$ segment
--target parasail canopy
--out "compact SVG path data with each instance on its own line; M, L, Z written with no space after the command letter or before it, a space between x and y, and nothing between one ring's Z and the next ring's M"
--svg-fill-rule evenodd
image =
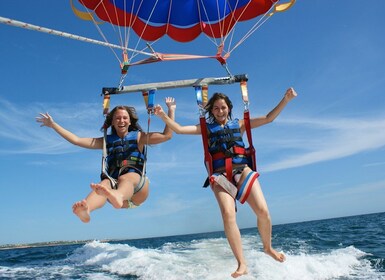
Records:
M294 4L296 0L289 0L282 4L279 0L77 0L86 9L85 13L74 7L73 0L69 0L76 15L85 20L92 20L101 33L100 21L108 23L112 26L123 28L123 31L115 31L119 36L120 45L128 50L128 43L131 37L131 29L136 34L139 40L146 41L146 49L153 54L149 58L138 61L132 59L138 54L134 52L129 54L125 53L122 65L127 66L169 60L195 59L202 58L215 58L224 66L231 52L241 44L269 18L275 13L285 11ZM162 37L167 36L176 42L190 42L201 35L206 36L216 47L215 55L205 55L198 53L193 55L160 53L155 51L149 42L155 42ZM259 19L241 39L234 37L236 25L240 22ZM135 47L140 45L136 42ZM107 37L102 33L103 38Z
M120 26L129 26L143 39L149 41L154 41L165 35L167 35L174 40L180 42L185 42L192 41L202 33L213 38L220 38L227 35L233 28L237 22L251 19L266 13L279 0L185 0L181 1L163 0L101 0L97 1L93 0L79 0L79 2L92 11L102 20Z

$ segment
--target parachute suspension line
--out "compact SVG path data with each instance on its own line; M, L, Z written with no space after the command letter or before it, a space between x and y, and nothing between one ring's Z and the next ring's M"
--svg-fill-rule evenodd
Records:
M270 18L273 13L274 12L271 12L275 7L277 4L278 3L274 3L270 8L250 29L239 41L233 48L229 50L229 53L233 52L236 48L237 48L245 41L255 32Z
M231 32L231 43L234 35L234 27L238 21L231 11L232 18L230 19L236 23L232 24L231 21L227 26L227 30L225 30L226 22L228 21L223 20L221 24L218 24L221 36L218 42L212 35L212 37L203 32L208 40L210 40L217 48L217 52L215 57L221 64L225 69L227 73L231 76L231 74L226 63L227 58L230 56L230 51L231 45L227 46L227 50L224 50L224 46L227 39L230 35ZM218 18L221 18L221 13L218 0L217 1L217 14ZM202 5L205 17L210 20L206 7ZM210 23L209 27L210 27L211 34L215 34L213 28ZM199 8L199 18L202 22L202 16ZM225 14L226 4L223 7L223 14ZM200 0L198 3L198 7L201 2Z
M126 51L124 52L123 53L123 60L121 68L123 77L121 79L120 87L121 85L123 81L122 81L127 73L133 55L132 54L130 59L127 51ZM125 15L124 20L124 26L123 30L124 36L124 47L126 47L127 49L130 39L130 28L127 26L131 26L132 22L132 16L130 16L129 23L129 25L127 25L127 18ZM117 15L116 6L114 4L116 17L119 27L119 19ZM124 10L126 10L126 1L124 1ZM120 36L122 36L120 30L121 30L118 26ZM133 6L130 14L132 15ZM121 39L123 43L123 39L121 37ZM135 50L137 47L136 45Z
M223 34L228 34L228 32L230 32L232 24L228 24L227 29L228 30L225 30L226 22L225 17L221 22L223 23L219 24L218 24L220 31L221 36L220 39L220 43L217 49L216 59L217 57L217 59L225 69L230 76L231 76L231 74L227 66L226 61L229 56L229 54L226 50L224 54L224 48L225 42L228 36ZM226 1L224 6L223 4L223 11L220 11L219 2L218 0L217 1L217 9L218 13L217 15L220 19L222 14L225 15L226 7L227 2ZM232 13L234 11L231 11L231 15Z
M155 8L158 3L159 0L156 0L156 2L153 7L148 18L143 27L142 32L139 36L138 34L138 39L134 48L137 49L142 39L141 39L146 29L149 24L151 18L154 12ZM143 53L146 48L143 48L142 51L137 52L133 53L130 59L130 63L134 57L135 58L138 55ZM151 54L148 56L158 58L158 56L154 54L154 52L151 48L152 53L148 53ZM131 22L131 17L130 20L130 26L133 26L137 18L134 18ZM143 0L141 0L138 8L139 10L142 5L143 1ZM134 5L132 5L131 15L132 14L133 14ZM150 43L147 43L147 47L149 44Z
M222 40L225 42L226 41L228 37L230 37L229 42L227 45L227 47L225 51L228 56L230 55L231 45L232 45L235 32L236 25L234 25L231 31L226 35L226 39Z
M129 59L129 63L137 56L140 54L145 54L150 57L158 59L159 57L157 53L152 49L151 45L155 44L161 38L159 38L151 43L147 42L146 43L146 47L142 48L141 51L137 50L141 41L141 36L144 32L154 11L156 6L158 2L158 0L157 0L155 4L145 25L140 36L138 36L138 39L134 48L136 51L132 53L130 58ZM129 25L125 20L125 27L127 31L125 32L126 38L126 45L124 46L128 47L131 29L127 27L129 26L133 26L137 18L134 17L134 18L130 16ZM132 5L131 11L130 15L134 14L134 5ZM139 10L143 3L143 0L141 0L138 8ZM144 51L148 48L152 52L146 52ZM126 1L125 0L124 5L126 5Z
M168 34L168 30L170 25L169 22L170 24L171 12L172 0L170 1L170 5L168 9L167 22L165 34Z
M112 52L120 64L122 75L120 79L119 88L121 87L123 82L125 78L132 58L140 54L152 57L154 56L152 53L144 52L145 48L140 51L137 48L140 41L139 41L134 49L128 47L130 35L130 30L129 26L133 25L132 17L130 17L130 21L127 26L127 17L124 17L124 28L123 32L124 36L123 40L122 29L111 24L111 27L115 34L119 34L118 38L120 42L120 49L123 50L122 55L123 59L120 59L119 57L112 47L110 46ZM95 21L90 10L84 4L82 0L79 0L83 5L86 9L88 16L87 18L79 17L86 20L92 20L97 30L106 43L108 43L108 40L103 31L99 26L99 23ZM105 6L101 0L100 0L95 9L101 5L101 6L107 15L109 20L111 20L110 14L107 11ZM71 1L72 9L77 16L81 12L76 9ZM119 18L117 15L117 11L116 7L114 8L116 20L119 24ZM128 51L133 52L130 57ZM123 3L126 5L126 2Z
M125 15L124 20L124 46L127 47L130 41L131 31L130 33L131 29L129 27L133 25L134 24L134 20L132 16L133 14L134 5L132 5L132 9L131 7L129 22L127 24L127 18ZM124 10L126 10L126 1L124 1ZM115 9L116 11L116 6L114 3ZM118 20L118 16L116 16L117 18ZM133 57L133 55L130 56ZM130 60L131 62L131 59Z
M137 43L134 49L128 48L129 41L130 35L130 28L127 27L133 24L131 16L130 19L130 23L131 24L127 25L127 17L124 17L124 29L119 27L120 25L116 5L114 5L114 10L116 21L118 24L118 26L110 25L116 35L117 33L122 51L123 49L122 55L122 59L120 59L116 52L110 47L111 50L120 64L121 72L121 77L119 83L118 88L121 88L128 71L129 66L132 59L139 54L144 54L147 56L155 56L152 54L144 51L145 47L141 52L137 50L140 40L140 36ZM93 22L99 33L106 43L108 40L101 28L98 26L97 22L93 19L91 11L84 5L88 13L91 17ZM111 17L102 1L98 1L97 8L100 4L103 9L108 17L109 21L112 21ZM133 53L130 57L128 51L130 51ZM126 2L124 2L124 7L126 6ZM82 0L80 0L82 3L83 4Z
M225 19L224 21L223 19L222 24L218 24L221 36L221 46L224 42L223 38L224 36L224 31ZM221 13L219 5L219 0L216 1L217 7L217 16L219 20L221 17ZM223 6L223 12L222 10L223 14L224 14L226 7L226 3L227 3L225 0L225 4Z
M227 66L226 61L228 57L227 52L224 57L223 54L222 56L224 44L223 37L223 35L219 44L217 41L214 37L215 36L211 37L204 32L202 32L206 37L209 40L217 47L217 52L215 56L216 60L218 60L220 64L224 67L228 75L231 76L231 74ZM205 6L202 1L197 1L198 8L199 22L201 22L201 30L203 31L204 24L202 24L202 16L200 7L202 7L206 18L209 19L209 15L208 14ZM214 31L210 23L209 25L211 33L212 34L214 34ZM218 0L217 2L217 6L219 6L218 4ZM218 8L218 14L219 12L219 7Z
M99 22L97 22L92 15L93 13L86 6L82 0L79 0L84 7L85 7L87 12L89 16L87 18L78 15L83 12L81 12L75 8L71 0L72 9L77 16L84 20L92 20L98 32L105 42L104 46L109 46L111 50L120 64L125 63L130 62L132 57L134 57L139 54L144 55L149 57L153 57L153 53L146 52L143 50L137 50L138 43L136 48L128 48L130 33L130 28L128 27L132 25L132 19L130 16L130 23L128 26L126 22L126 16L124 19L125 27L124 36L123 40L122 29L111 24L112 31L116 34L119 39L120 46L114 45L109 43L108 40L103 31L99 26ZM108 17L111 22L111 18L102 0L99 0L95 8L95 10L100 6L104 11ZM113 48L120 49L127 53L127 61L124 60L124 52L123 53L123 62L119 57ZM117 10L115 6L115 13L116 21L119 22L119 18L117 15ZM128 56L128 51L135 55ZM126 5L126 2L123 4Z
M151 20L153 13L154 15L155 8L158 3L159 0L156 0L148 18L146 21L141 34L138 37L141 39L146 29L149 24L148 23L150 22L150 18ZM138 40L137 47L138 45L140 40ZM143 1L143 0L141 2L142 5Z
M125 19L125 37L125 45L127 48L130 40L131 32L130 34L131 29L128 27L132 26L134 18L132 17L134 9L134 5L133 4L130 13L129 23L127 25L126 16ZM126 10L126 0L124 3L124 10Z
M229 76L231 76L231 74L226 64L226 60L228 57L227 52L224 57L223 54L222 56L224 44L223 35L221 35L220 42L218 43L214 36L209 36L206 32L202 32L208 40L212 42L217 48L217 52L215 56L216 59L220 62L222 66L224 66ZM200 7L202 7L204 12L205 17L210 20L210 18L207 12L207 10L205 6L202 1L197 1L198 7L198 11L199 19L201 23L201 30L203 31L202 16ZM211 33L212 34L214 34L214 31L211 25L209 25ZM219 15L219 7L218 2L217 0L218 13Z
M250 4L252 2L250 1L246 4L245 9L244 8L238 18L235 18L233 11L232 10L231 16L232 14L232 20L234 21L234 25L229 25L229 29L227 30L225 34L227 34L225 38L224 40L223 38L223 42L225 42L229 36L230 36L230 43L228 43L228 46L226 52L229 56L231 52L231 47L233 40L235 32L235 29L239 20L242 16ZM231 36L229 34L231 33Z
M79 0L83 6L84 6L92 21L98 32L105 42L109 44L109 42L107 38L100 27L99 26L98 22L96 21L92 15L92 13L84 4L82 0ZM109 47L110 49L120 64L121 62L121 61L119 57L115 51L110 45ZM74 4L73 6L72 0L71 0L71 4L74 11L75 11ZM100 1L95 8L96 9L102 2ZM121 48L124 49L122 44L120 44Z
M115 34L119 34L121 36L118 36L120 45L123 47L124 46L120 30L120 28L116 27L115 29L115 25L111 24L110 26L111 26ZM105 3L101 1L100 0L99 5L100 3L104 11L108 18L108 21L111 22L112 20L112 19L106 8L107 7L103 4ZM119 25L119 18L117 16L117 11L115 6L114 4L115 17Z
M119 35L121 45L127 48L130 40L130 30L129 25L130 27L133 22L132 21L132 16L130 16L129 23L128 25L127 22L127 17L125 16L124 18L123 27L121 27L117 11L117 7L115 3L117 1L113 0L114 4L114 11L117 24L117 28ZM123 60L121 63L121 69L122 75L120 85L120 87L126 75L131 61L133 57L133 55L129 55L127 51L124 51L122 55L123 56ZM126 10L126 1L124 1L123 4L123 10ZM132 15L133 7L133 5L131 11L130 15Z
M225 25L226 21L224 20L222 21L223 23L221 27L221 34L228 34L226 35L221 35L221 41L223 45L226 41L228 37L231 30L234 30L234 28L236 24L239 20L234 16L234 10L231 10L231 17L230 24L227 24L227 30L225 30ZM251 1L249 1L245 7L245 11ZM224 5L224 9L223 14L225 14L226 5ZM244 12L243 10L239 17L241 17ZM236 8L239 2L239 1L236 2L238 3L235 6ZM231 9L231 7L229 4L229 8ZM232 21L234 21L234 24L232 24ZM228 3L227 1L226 3ZM234 34L233 32L232 34Z
M114 1L114 9L115 17L117 24L116 28L115 25L110 25L117 36L120 44L124 50L122 54L123 59L121 60L120 61L118 57L118 60L120 63L122 75L123 75L127 74L129 62L127 49L128 45L127 37L124 30L123 30L124 37L122 34L122 29L118 26L120 26L119 17L118 18L117 8L115 4L115 0ZM112 20L110 15L107 11L106 6L105 8L104 2L100 1L99 3L103 3L102 6L104 10L108 17L109 21L111 21ZM124 22L126 22L126 18L124 18ZM116 53L114 52L116 57L117 57ZM124 5L125 7L125 3L124 1ZM122 77L121 80L122 82Z
M120 28L121 24L120 25L117 9L117 7L115 3L117 1L113 0L114 4L113 7L114 5L115 19L116 17L117 26L116 28L118 32L119 36L120 44L125 47L129 46L128 45L127 37L126 34L126 30L125 32L124 28L122 33L122 28ZM124 26L126 26L126 17L124 17ZM124 3L124 9L125 11L126 2L125 0ZM114 30L115 30L115 26L113 25L111 26L114 26ZM122 34L123 32L123 36ZM107 11L106 12L107 14Z
M214 37L211 37L206 34L206 32L201 32L206 36L207 40L208 39L218 48L220 44L216 41ZM203 1L199 1L198 4L198 8L199 6L199 2L200 4L201 2L205 17L210 20L210 18L207 12L205 5L204 6ZM203 31L202 27L204 27L204 25L202 19L201 11L200 7L198 10L199 14L199 19L201 23L201 27L202 31ZM210 29L211 33L211 34L215 34L214 33L212 26L209 24Z

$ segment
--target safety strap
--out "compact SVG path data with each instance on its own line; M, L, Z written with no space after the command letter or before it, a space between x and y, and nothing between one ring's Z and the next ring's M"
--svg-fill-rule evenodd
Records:
M149 114L152 113L152 112L154 108L154 102L156 89L152 89L148 91L142 91L142 93L146 106L147 109Z
M247 85L247 81L242 81L240 82L242 98L244 103L244 119L245 129L247 136L249 146L248 151L248 155L251 159L252 160L251 165L252 163L252 170L257 171L256 166L256 153L253 145L251 129L250 121L249 104L248 94Z
M231 152L234 155L243 155L247 156L247 152L245 148L241 147L238 147L234 146L227 151ZM222 159L226 157L226 154L223 152L217 152L212 155L212 159L215 160Z
M113 187L114 188L116 184L117 183L115 179L110 176L107 171L107 143L106 145L107 137L107 132L108 128L106 124L106 122L104 122L103 127L103 143L102 162L101 173L105 175L110 181ZM103 113L105 120L106 120L108 113L109 115L110 105L110 96L108 92L104 92L103 107Z
M208 101L208 87L209 86L206 85L202 86L196 86L195 88L197 103L199 107L200 116L199 118L201 130L202 142L204 150L204 160L207 172L208 172L210 178L213 172L212 161L212 157L210 153L209 152L208 145L207 124L206 126L205 110L204 108Z
M146 171L147 151L147 147L149 143L149 134L151 121L151 117L153 113L154 107L155 94L156 90L152 89L148 91L142 91L142 95L144 99L144 101L146 105L148 116L147 128L146 137L146 144L143 149L144 159L143 173L142 176L146 176Z
M127 74L129 66L128 54L126 50L124 50L122 56L123 56L123 60L120 65L121 69L121 74Z

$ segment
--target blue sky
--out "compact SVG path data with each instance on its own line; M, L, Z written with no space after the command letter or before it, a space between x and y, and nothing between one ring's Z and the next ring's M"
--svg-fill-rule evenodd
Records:
M228 62L233 74L247 73L252 116L264 115L277 104L288 87L294 86L299 96L290 103L275 122L253 131L261 184L270 209L273 224L287 223L385 211L385 74L384 0L373 0L370 5L363 5L362 1L298 0L294 7L285 13L275 15L232 54ZM120 77L117 60L109 48L0 24L0 118L0 157L1 161L0 194L2 198L0 217L1 229L0 244L71 240L125 238L136 238L222 230L220 214L212 191L201 188L205 174L200 136L175 135L169 142L148 148L148 172L151 182L150 198L135 210L115 210L110 204L93 213L91 223L83 224L72 214L71 206L90 192L89 183L99 181L101 150L86 150L70 145L48 128L40 128L35 119L38 113L48 111L57 122L80 136L101 137L99 129L103 121L101 87L116 86ZM78 19L73 15L68 1L39 1L1 0L0 16L100 40L100 36L92 24ZM195 61L167 62L130 68L125 85L195 78L227 76L217 61ZM184 125L198 123L198 113L193 89L185 88L157 92L156 103L162 103L165 96L174 96L177 101L177 120ZM166 38L156 43L157 51L186 52L196 49L214 53L213 45L204 38L197 40L197 45L175 44ZM143 128L148 124L141 93L112 96L111 105L125 104L137 106ZM235 106L234 114L241 118L242 108L238 85L210 87L210 92L223 91L231 97ZM238 223L241 228L255 227L255 218L248 206L244 205L238 209ZM163 130L163 123L154 116L151 121L151 131Z

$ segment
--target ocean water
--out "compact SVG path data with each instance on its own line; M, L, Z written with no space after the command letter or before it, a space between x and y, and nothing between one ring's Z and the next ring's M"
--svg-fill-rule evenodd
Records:
M168 280L211 279L233 279L229 276L237 266L223 232L208 233L134 240L125 240L105 242L95 241L84 244L61 245L21 248L12 248L0 250L0 279L144 279ZM287 259L285 263L278 263L263 253L261 241L256 228L242 229L244 249L249 268L249 274L238 278L243 280L256 279L262 280L277 279L299 280L334 279L385 279L385 213L365 215L273 226L273 244L276 249L285 252Z

